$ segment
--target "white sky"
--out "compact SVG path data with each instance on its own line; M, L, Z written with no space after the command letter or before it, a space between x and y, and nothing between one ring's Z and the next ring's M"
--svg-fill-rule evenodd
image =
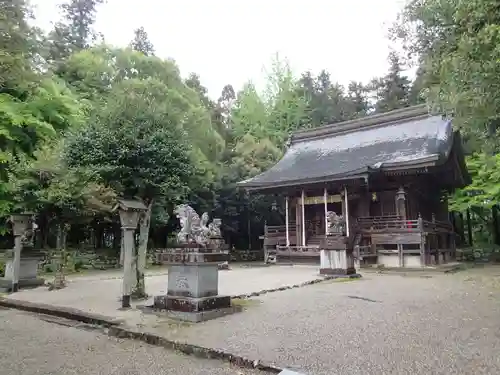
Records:
M177 61L183 76L196 71L212 97L218 97L224 84L231 83L237 91L249 79L258 84L263 82L263 67L268 66L274 54L288 58L294 71L297 75L306 70L317 72L324 68L330 72L333 80L345 84L352 80L366 82L375 76L384 75L388 67L387 61L390 45L386 31L403 5L403 0L186 0L107 0L107 4L99 9L96 29L104 34L107 42L119 46L126 46L133 37L133 29L144 25L159 57L172 57ZM59 18L57 7L61 0L30 0L36 7L37 24L47 28Z

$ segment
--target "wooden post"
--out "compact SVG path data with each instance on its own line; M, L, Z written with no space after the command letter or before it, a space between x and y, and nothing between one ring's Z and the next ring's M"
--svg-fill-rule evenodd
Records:
M301 220L302 240L302 246L305 247L306 245L305 223L305 194L303 189L302 188L301 198L301 202L302 208L301 206L302 214Z
M344 186L344 195L345 213L346 232L346 236L349 237L350 232L349 223L349 214L348 199L348 195L347 188L348 187Z
M396 205L397 215L402 219L402 223L401 227L404 228L406 227L406 193L402 185L396 193ZM398 250L399 264L400 267L404 267L404 243L398 243L397 246Z
M328 233L328 229L326 225L326 219L328 216L328 192L325 187L325 190L323 194L323 199L325 206L325 237Z
M285 217L286 235L286 246L288 247L290 246L289 229L289 197L287 196L285 200Z
M423 221L421 216L419 212L418 221L418 228L421 235L420 252L421 267L425 266L425 242L426 242L423 225Z

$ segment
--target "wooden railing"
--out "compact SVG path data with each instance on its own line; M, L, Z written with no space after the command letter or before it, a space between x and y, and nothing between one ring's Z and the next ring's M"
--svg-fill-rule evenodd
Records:
M267 246L286 245L286 225L272 226L266 225L264 233L264 245ZM289 237L291 245L296 243L296 225L295 221L289 221Z
M433 220L434 221L429 221L421 219L403 219L398 216L382 216L380 217L361 217L357 219L357 229L363 232L422 232L431 232L448 233L453 231L452 223Z

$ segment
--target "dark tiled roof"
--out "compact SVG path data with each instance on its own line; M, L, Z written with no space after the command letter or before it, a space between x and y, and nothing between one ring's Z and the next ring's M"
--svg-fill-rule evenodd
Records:
M453 143L453 134L451 121L440 115L429 115L426 106L416 106L379 115L368 116L364 118L325 126L315 129L297 132L291 138L290 146L281 160L271 168L263 173L239 183L239 186L249 188L262 188L280 186L288 186L305 182L332 181L347 177L362 176L371 171L382 170L387 167L402 168L426 162L438 163L447 159Z

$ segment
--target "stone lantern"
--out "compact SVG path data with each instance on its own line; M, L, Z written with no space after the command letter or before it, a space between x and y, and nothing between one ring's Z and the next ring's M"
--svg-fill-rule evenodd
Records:
M43 284L45 280L37 278L37 274L38 264L40 260L40 255L35 254L31 251L25 252L33 247L34 230L35 226L32 213L24 212L26 213L15 214L11 215L10 220L12 224L14 239L14 248L10 252L10 256L6 263L5 277L0 282L0 288L13 292L17 292L20 286L38 286Z
M141 213L146 211L148 209L141 200L130 200L120 199L114 209L119 211L121 225L122 229L124 252L124 272L122 298L122 308L131 308L130 301L132 291L133 279L133 252L135 244L134 243L134 233L137 227L139 219Z

